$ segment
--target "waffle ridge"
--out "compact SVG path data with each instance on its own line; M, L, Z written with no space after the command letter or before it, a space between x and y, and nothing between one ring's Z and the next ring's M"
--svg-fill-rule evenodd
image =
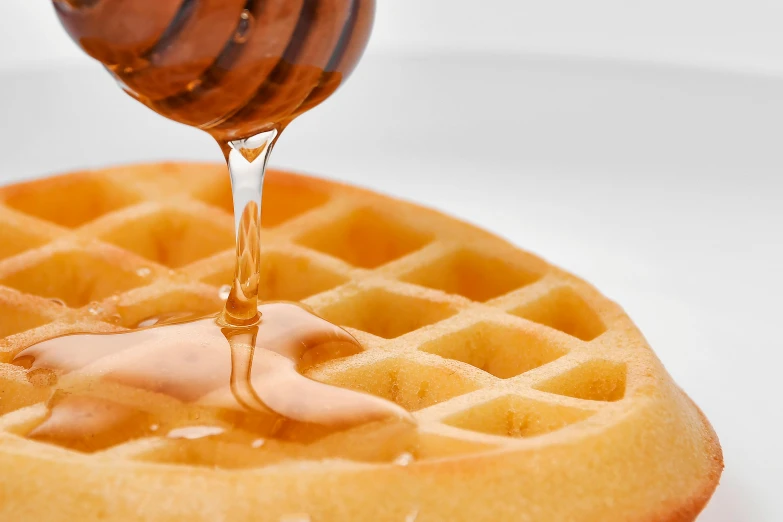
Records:
M137 520L179 520L187 509L175 506L136 505L146 495L131 475L155 485L163 472L183 488L197 478L219 501L199 500L188 520L244 520L263 505L267 520L279 520L293 512L305 512L313 520L405 520L415 511L415 520L569 520L577 512L586 520L693 520L715 487L722 465L719 445L707 421L670 379L626 313L589 284L485 232L438 213L352 187L278 171L268 173L262 236L262 299L302 301L325 318L348 329L364 346L364 352L315 367L309 374L313 379L386 397L412 412L419 425L408 448L412 463L387 462L387 455L366 454L354 442L369 435L358 429L306 447L271 446L263 452L229 441L192 441L148 436L110 441L95 453L33 441L25 436L46 416L47 387L37 386L11 359L29 345L65 333L123 331L148 317L184 309L205 314L220 310L219 286L230 282L234 259L230 189L224 167L218 165L173 163L130 166L71 174L49 179L0 188L0 216L5 246L0 251L0 463L36 473L55 463L68 463L55 471L58 482L79 476L94 488L115 469L126 470L113 484L129 487L124 495L97 494L100 512L115 516L135 505ZM143 401L140 389L108 383L90 391L93 396L131 405L156 403L156 410L146 412L177 429L177 418L196 411L206 420L221 423L208 407L171 400ZM48 517L41 508L8 501L29 489L0 478L0 515ZM231 473L256 485L282 484L286 491L252 503L227 486L236 482L220 474ZM395 500L377 500L375 507L343 499L342 491L378 492L366 480L375 474L399 495ZM473 505L422 496L421 487L434 481L444 489L476 488ZM571 505L556 505L554 485L537 484L532 470L543 468L540 479L557 482ZM324 492L293 493L295 471L304 487L324 483ZM493 493L507 499L516 490L522 499L504 506L491 503ZM63 202L84 200L84 193L99 202L73 209ZM603 470L611 477L589 484L586 478ZM76 371L63 385L79 388L80 373ZM576 494L569 480L582 484L582 496ZM577 454L587 463L573 464Z

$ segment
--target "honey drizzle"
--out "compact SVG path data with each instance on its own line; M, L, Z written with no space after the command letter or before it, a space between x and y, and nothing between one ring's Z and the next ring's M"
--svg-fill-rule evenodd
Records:
M266 167L270 153L279 134L275 129L249 138L221 144L228 164L231 179L234 208L236 237L236 258L234 279L221 317L223 324L233 326L251 326L259 320L258 307L258 298L260 278L260 246L262 189Z
M160 434L161 425L180 436L187 427L212 437L229 430L252 432L252 439L271 438L300 443L312 442L330 434L377 422L413 427L411 416L399 406L374 396L317 382L302 375L314 366L363 351L352 335L320 318L296 303L278 302L260 305L262 318L256 326L242 328L220 327L212 317L190 322L136 330L121 334L77 334L47 340L22 351L12 362L27 368L30 376L46 373L55 376L49 416L28 434L30 438L92 452L126 439Z

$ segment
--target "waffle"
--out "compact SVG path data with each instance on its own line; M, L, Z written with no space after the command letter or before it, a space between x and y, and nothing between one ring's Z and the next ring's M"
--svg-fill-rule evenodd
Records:
M91 452L33 439L30 435L46 416L51 387L9 361L31 344L65 333L122 331L159 316L216 313L222 305L218 287L231 281L234 259L230 187L224 166L201 164L151 164L77 173L6 187L0 191L0 502L0 520L17 521L339 521L693 521L715 488L723 466L719 443L706 418L671 379L623 310L583 281L487 233L433 211L348 186L281 172L268 172L263 209L262 299L300 301L356 336L365 350L312 367L307 376L322 382L379 396L413 412L415 427L397 437L393 450L373 443L378 432L360 427L296 449L270 440L264 447L222 440L146 436L107 439L99 450Z

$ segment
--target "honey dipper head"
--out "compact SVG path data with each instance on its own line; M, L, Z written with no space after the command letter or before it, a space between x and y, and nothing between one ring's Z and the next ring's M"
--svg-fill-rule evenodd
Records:
M106 65L129 94L167 118L207 130L222 141L244 138L274 127L283 128L295 117L325 100L347 77L358 63L369 37L374 15L374 0L271 0L261 1L231 0L200 2L173 0L81 0L55 0L54 4L61 21L72 38L91 56Z

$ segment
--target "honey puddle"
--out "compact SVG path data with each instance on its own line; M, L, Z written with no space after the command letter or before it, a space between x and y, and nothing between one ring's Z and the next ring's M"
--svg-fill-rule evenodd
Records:
M294 303L277 302L260 305L261 320L256 326L237 328L220 326L214 317L135 330L118 334L77 334L51 339L23 350L13 362L27 369L31 383L54 388L47 418L30 432L28 438L89 452L100 450L136 438L156 436L193 440L208 437L226 437L258 449L268 438L307 445L337 432L370 425L382 425L387 436L370 442L385 447L378 450L393 456L397 452L388 450L401 435L416 428L409 413L395 404L378 397L317 382L303 375L308 369L325 362L359 353L363 349L351 335Z

